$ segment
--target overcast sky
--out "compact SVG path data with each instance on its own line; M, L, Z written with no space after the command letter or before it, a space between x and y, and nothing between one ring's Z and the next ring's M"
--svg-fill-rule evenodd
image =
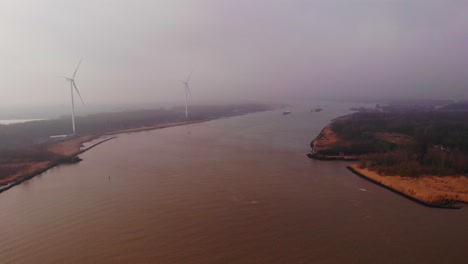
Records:
M81 57L83 61L77 75L76 82L85 101L90 104L111 103L129 103L183 100L183 87L179 80L185 78L194 69L191 84L194 100L231 99L264 99L269 100L337 95L342 96L414 96L454 98L468 97L468 0L442 0L326 0L280 1L268 0L144 1L92 0L88 1L44 0L0 0L0 106L60 104L69 102L69 86L61 76L71 76Z

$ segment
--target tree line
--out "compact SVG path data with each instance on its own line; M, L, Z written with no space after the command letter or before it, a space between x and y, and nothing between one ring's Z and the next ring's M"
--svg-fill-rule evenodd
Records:
M468 173L468 111L423 111L421 112L399 113L375 113L366 112L353 114L348 119L335 121L332 125L332 130L348 144L337 145L327 151L342 152L349 155L365 155L361 158L360 166L370 168L389 175L397 175L414 176L426 174L447 175ZM380 132L388 132L406 135L414 139L411 143L397 144L384 141L375 135Z

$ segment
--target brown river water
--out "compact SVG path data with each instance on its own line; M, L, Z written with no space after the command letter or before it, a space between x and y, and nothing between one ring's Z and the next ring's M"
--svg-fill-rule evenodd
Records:
M77 164L59 166L1 194L0 199L0 263L301 263L466 263L468 255L468 209L455 210L427 208L405 199L358 177L346 170L346 162L309 160L305 155L309 150L309 143L332 118L348 113L349 105L333 103L325 106L323 112L313 113L306 107L293 108L291 115L283 116L279 110L216 120L202 123L131 134L124 134L81 155L83 161Z

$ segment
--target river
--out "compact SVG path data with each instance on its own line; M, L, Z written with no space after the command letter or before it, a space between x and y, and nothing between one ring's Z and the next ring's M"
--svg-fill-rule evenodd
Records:
M312 113L309 108L299 106L292 108L292 114L283 116L281 111L271 111L158 130L122 135L81 155L83 161L77 164L59 166L0 194L0 262L5 263L307 263L466 263L468 239L468 212L466 208L459 210L437 209L424 207L364 180L346 170L347 162L310 160L304 155L310 150L309 143L332 118L348 113L351 105L335 103L323 104L324 112Z

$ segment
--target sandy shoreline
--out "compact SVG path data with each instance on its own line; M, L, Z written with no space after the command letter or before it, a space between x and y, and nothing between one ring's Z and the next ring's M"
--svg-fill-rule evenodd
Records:
M348 169L357 175L366 179L414 201L426 206L441 208L461 208L455 205L457 203L468 203L468 177L464 176L432 176L428 175L415 178L411 177L381 175L366 168L362 169L356 164L347 167Z

